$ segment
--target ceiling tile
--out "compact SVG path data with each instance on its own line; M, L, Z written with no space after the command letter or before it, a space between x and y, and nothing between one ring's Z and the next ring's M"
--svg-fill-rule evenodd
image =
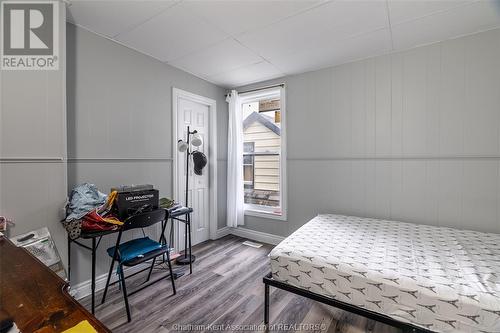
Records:
M69 22L76 23L90 30L107 36L112 37L143 22L151 17L172 6L178 2L173 0L159 1L100 1L78 0L71 0L70 4L67 8L67 18Z
M335 40L343 40L356 35L388 27L388 21L386 5L385 1L337 1L320 6L303 13L250 33L242 34L236 38L244 44L254 50L267 59L300 51L306 48L311 48L318 44L327 44Z
M321 3L323 1L317 0L287 1L214 1L189 1L185 4L198 14L228 33L234 35L260 27L265 26L269 24Z
M411 0L407 1L395 0L388 0L389 11L390 15L391 23L395 24L429 15L435 13L448 10L465 4L469 4L478 0Z
M220 73L227 72L242 67L262 61L261 57L257 55L241 44L233 39L229 38L221 42L202 50L170 62L170 64L202 77L213 76Z
M233 88L247 84L263 81L283 76L285 75L282 73L272 65L266 61L262 61L261 63L254 64L225 73L209 77L210 81L222 86L229 88Z
M386 53L391 50L391 42L390 31L386 28L353 37L346 40L329 43L313 48L307 48L299 52L280 56L270 59L271 62L282 71L288 75L304 72L341 64L348 62Z
M354 1L340 0L331 1L319 0L276 1L244 0L223 1L137 0L72 0L68 10L68 21L78 24L92 31L106 35L119 42L199 76L227 87L234 87L278 77L288 74L295 74L348 62L389 52L393 49L399 50L440 41L500 26L500 0L359 0ZM390 30L388 12L391 24Z
M148 54L163 61L169 61L191 53L218 42L225 39L230 36L204 20L186 8L185 4L181 3L170 8L137 27L129 31L119 35L116 39L124 44Z
M392 26L394 48L400 50L440 41L500 26L500 6L494 1L488 1L484 0L468 5L458 7L450 10Z
M335 51L334 65L375 56L387 53L392 51L391 35L390 30L386 28L360 35L358 35L352 38L334 43L331 44L331 48Z

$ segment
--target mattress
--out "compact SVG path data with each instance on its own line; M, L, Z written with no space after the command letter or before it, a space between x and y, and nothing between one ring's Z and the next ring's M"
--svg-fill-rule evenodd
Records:
M304 225L274 248L270 254L273 279L326 296L437 332L500 332L500 235L392 221L329 214L319 215Z

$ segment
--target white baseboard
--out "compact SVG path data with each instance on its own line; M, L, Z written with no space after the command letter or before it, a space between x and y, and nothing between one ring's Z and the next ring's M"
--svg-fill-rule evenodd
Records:
M231 228L227 226L217 230L216 235L216 239L232 234L244 238L273 245L279 244L285 237L252 230L240 227L236 228ZM74 298L78 300L90 295L91 293L91 281L89 280L71 286L70 293ZM104 289L107 277L107 273L96 277L96 292ZM144 268L146 266L140 265L138 266L125 268L124 272L128 275L132 274ZM115 273L112 274L111 282L117 281L117 277ZM98 302L97 298L95 302Z
M87 296L91 295L91 279L85 281L71 286L70 293L75 299L79 300ZM105 287L108 273L96 277L96 286L95 290L96 292L104 289ZM126 276L134 273L146 267L142 265L137 266L124 268L124 272ZM111 283L117 281L116 267L111 278ZM100 304L100 300L96 299L96 304Z
M273 245L277 245L286 238L284 237L275 235L258 231L248 229L240 227L235 228L230 228L230 233L235 235L241 237Z
M221 238L230 234L231 232L230 228L226 226L226 227L221 228L216 231L216 235L215 239L217 239Z

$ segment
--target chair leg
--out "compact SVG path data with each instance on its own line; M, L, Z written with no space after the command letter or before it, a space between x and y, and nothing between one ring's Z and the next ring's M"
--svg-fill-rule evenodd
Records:
M102 299L101 304L104 304L106 297L110 281L112 272L114 267L114 260L112 259L108 275L106 284L103 295Z
M264 308L264 324L267 329L269 326L269 285L267 284L264 285L265 289L265 293Z
M176 293L176 290L174 278L173 272L171 264L170 256L169 251L166 252L167 258L167 259L169 270L171 282L172 283L173 295L177 294Z
M119 265L121 284L122 282L122 290L126 308L127 317L127 321L130 322L131 320L130 310L128 300L128 295L127 295L125 279L123 270L123 266L121 264Z
M153 269L155 264L156 258L157 257L153 258L152 264L149 271L147 278L145 282L148 282L150 280Z

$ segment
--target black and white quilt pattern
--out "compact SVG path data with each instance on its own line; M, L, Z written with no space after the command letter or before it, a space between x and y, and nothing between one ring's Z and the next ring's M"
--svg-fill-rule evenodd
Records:
M275 279L307 290L327 296L438 332L500 332L500 235L374 219L335 215L319 215L303 226L273 249L270 254L272 274Z

